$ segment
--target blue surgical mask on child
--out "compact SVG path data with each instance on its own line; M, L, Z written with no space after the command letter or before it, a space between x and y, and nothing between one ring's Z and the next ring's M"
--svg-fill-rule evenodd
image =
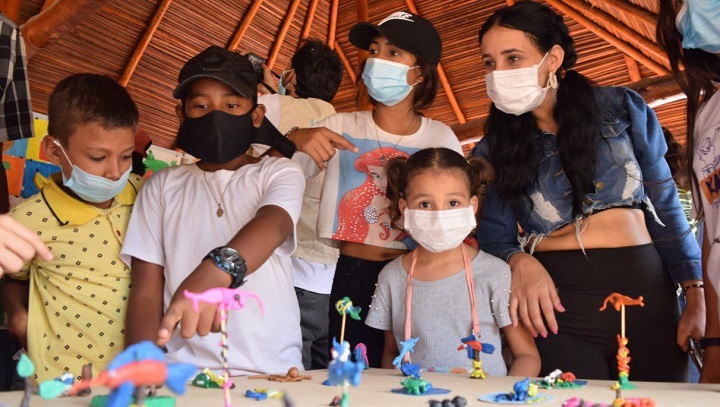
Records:
M74 192L80 198L88 202L99 203L109 201L122 192L126 185L131 171L131 165L122 175L118 180L114 181L108 179L104 177L94 175L86 172L73 164L62 146L57 139L52 140L61 150L70 164L72 165L72 170L70 178L67 178L62 170L63 184Z
M683 35L682 48L687 49L701 49L709 53L720 54L720 3L716 1L702 0L686 0L683 4L676 17L676 26L679 32Z
M293 74L288 84L283 83L283 77L285 77L286 73L290 72L292 70L285 70L287 71L283 71L278 80L278 94L283 95L288 95L288 91L287 87L291 86L295 78L294 73Z
M419 66L410 67L404 64L385 60L378 58L367 58L364 70L362 77L370 95L374 100L387 106L392 106L397 104L403 100L412 90L415 84L411 85L407 82L408 71Z

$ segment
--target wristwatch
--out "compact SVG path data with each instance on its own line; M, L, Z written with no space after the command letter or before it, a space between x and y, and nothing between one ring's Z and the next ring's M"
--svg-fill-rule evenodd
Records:
M228 274L233 278L229 288L237 288L245 283L244 278L246 274L247 270L245 261L241 254L231 247L226 246L222 246L214 249L207 254L203 259L204 260L210 258L218 268Z

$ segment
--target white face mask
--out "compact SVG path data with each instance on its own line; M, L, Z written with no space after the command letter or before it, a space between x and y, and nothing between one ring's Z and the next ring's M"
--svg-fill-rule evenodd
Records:
M430 252L439 253L458 247L476 226L476 222L473 205L454 209L434 211L430 210L404 209L404 228L417 243Z
M539 106L543 101L550 86L540 87L538 83L538 75L539 67L544 61L548 54L547 52L540 63L531 67L498 71L494 71L486 75L486 83L488 95L498 109L508 114L512 114L518 116L533 110Z

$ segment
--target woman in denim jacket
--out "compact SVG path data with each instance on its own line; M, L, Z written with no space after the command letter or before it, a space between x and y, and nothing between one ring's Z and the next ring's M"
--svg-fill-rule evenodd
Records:
M684 215L664 155L667 146L655 114L637 93L625 88L596 87L573 69L578 55L563 19L544 5L533 2L519 2L494 13L479 31L489 95L493 102L484 137L471 154L488 158L496 168L497 180L488 193L477 237L482 249L509 262L512 272L510 313L515 324L519 319L533 332L542 360L542 376L557 368L587 379L617 379L617 359L620 313L599 310L606 296L615 292L635 298L643 295L645 306L627 308L627 327L633 380L687 381L687 337L703 337L705 310L702 290L688 289L688 306L681 318L674 284L690 287L701 280L700 253Z

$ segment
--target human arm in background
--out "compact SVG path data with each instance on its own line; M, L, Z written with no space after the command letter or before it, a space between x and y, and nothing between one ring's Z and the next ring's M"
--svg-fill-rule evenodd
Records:
M527 329L523 326L514 326L510 325L500 329L508 342L509 347L513 357L513 362L508 372L509 376L526 376L534 377L538 375L540 371L541 363L540 356L534 341Z
M2 289L2 301L8 320L7 322L9 334L17 339L23 348L27 349L28 306L29 294L29 280L17 280L7 277L3 280Z
M131 288L129 296L126 320L126 331L125 338L127 346L146 340L157 342L160 325L163 315L163 309L164 267L159 265L141 260L133 257L131 267Z
M718 313L718 289L720 289L720 281L713 282L708 278L707 269L707 262L711 248L707 238L708 232L706 227L703 234L703 246L702 250L704 283L705 287L706 323L705 337L710 338L720 338L720 316ZM700 383L720 383L720 346L712 346L704 348L703 367L700 378Z
M5 273L14 273L19 271L28 262L37 255L46 261L52 260L53 256L45 243L40 239L38 235L30 230L10 216L4 214L0 216L0 277Z
M384 343L383 352L381 360L381 368L388 369L394 369L393 361L399 354L399 350L392 330L384 330Z

